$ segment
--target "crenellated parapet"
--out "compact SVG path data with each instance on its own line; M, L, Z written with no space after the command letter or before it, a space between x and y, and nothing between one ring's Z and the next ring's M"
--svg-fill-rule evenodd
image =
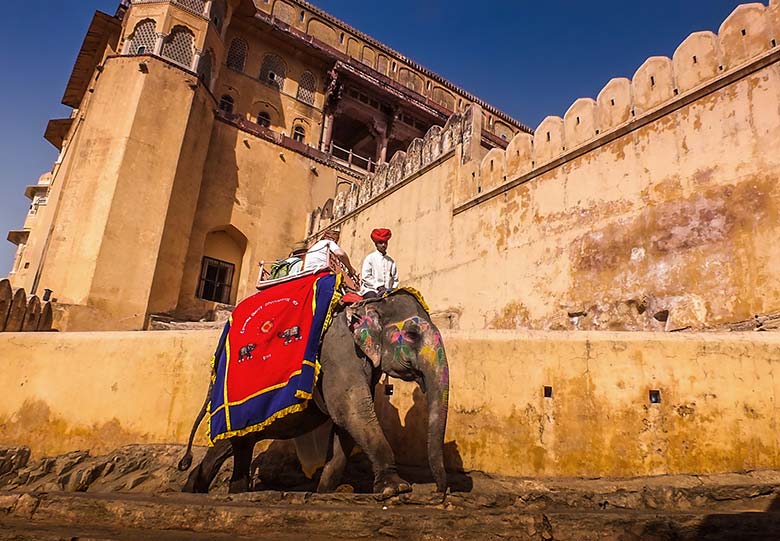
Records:
M778 49L777 45L780 34L780 2L773 0L768 7L758 2L738 6L722 24L718 33L698 32L692 34L679 45L672 58L657 56L649 58L637 69L632 78L614 78L606 84L596 98L580 98L571 105L563 117L547 116L531 134L520 132L514 136L505 150L497 148L470 157L465 150L470 145L474 130L474 106L461 113L452 115L443 127L432 127L423 139L415 139L406 151L399 151L386 163L380 164L372 176L335 198L332 215L325 221L317 221L320 227L342 218L383 195L452 151L459 145L463 145L463 162L476 159L477 176L464 195L468 201L456 209L456 213L491 196L491 189L497 193L514 180L554 166L567 156L575 156L612 139L628 127L642 122L677 100L683 100L705 86L747 66L760 57ZM312 228L310 234L320 229Z
M724 21L717 34L710 32L695 32L679 45L672 58L657 56L647 59L636 71L631 79L616 78L609 81L595 99L581 98L574 102L563 117L548 116L541 122L532 135L521 133L516 134L505 151L493 150L481 160L479 167L480 178L469 196L479 201L492 189L546 166L591 145L598 145L597 140L609 141L609 135L679 100L683 100L697 90L748 65L763 56L779 50L780 32L780 0L772 0L768 6L758 3L740 5ZM445 132L441 146L448 147L451 134Z
M329 224L342 218L388 193L398 186L418 176L420 172L430 167L446 156L454 152L459 145L467 146L475 139L474 133L477 129L474 124L473 117L476 106L472 106L463 114L454 114L449 118L444 127L438 126L431 127L422 139L418 138L414 139L406 150L396 152L388 162L380 163L373 173L360 182L353 183L349 189L339 192L332 201L332 207L324 206L313 211L310 217L308 232L309 236L324 228ZM494 156L501 155L501 163L497 169L504 174L504 150L494 149L490 154ZM332 212L325 212L325 208L332 208ZM522 134L529 138L530 134Z

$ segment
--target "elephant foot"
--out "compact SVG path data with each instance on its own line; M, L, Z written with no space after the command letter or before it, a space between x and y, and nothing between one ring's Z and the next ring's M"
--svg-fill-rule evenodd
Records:
M238 480L230 482L229 489L229 494L236 494L245 493L250 491L250 483L248 478L243 478Z
M403 480L395 473L388 473L378 477L374 484L374 493L378 499L383 500L403 493L407 493L412 491L411 485Z

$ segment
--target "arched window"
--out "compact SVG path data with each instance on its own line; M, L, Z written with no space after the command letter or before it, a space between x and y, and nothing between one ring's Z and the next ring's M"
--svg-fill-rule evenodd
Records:
M260 80L265 83L274 86L280 90L283 88L284 80L286 77L286 66L282 58L274 54L269 54L264 57L260 74Z
M314 104L316 82L312 72L305 71L301 76L299 80L297 95L298 99L310 105Z
M270 129L271 123L271 117L269 113L263 111L258 114L257 119L257 124Z
M209 87L211 83L212 71L212 61L213 56L211 50L209 50L200 58L197 71L199 79L208 87Z
M293 133L293 139L298 142L302 142L301 143L305 142L305 136L306 136L304 127L299 125L294 128Z
M228 51L227 60L227 66L230 68L240 72L244 72L248 50L248 44L243 38L234 38L231 43Z
M189 28L182 26L175 26L170 34L163 43L162 52L162 56L190 70L192 65L194 53L194 34Z
M130 38L130 42L128 50L128 54L141 54L154 52L154 48L156 40L156 22L150 19L146 19L137 24Z
M234 108L234 100L232 96L228 95L223 95L220 99L219 105L219 109L227 113L232 113Z

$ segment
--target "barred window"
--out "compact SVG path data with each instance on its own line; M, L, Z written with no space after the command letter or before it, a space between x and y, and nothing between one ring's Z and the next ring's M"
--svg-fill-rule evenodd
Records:
M146 19L138 23L135 28L130 39L130 45L128 51L131 54L141 54L154 52L154 48L156 40L156 22L150 19Z
M192 66L194 51L194 34L189 28L182 26L176 26L163 43L162 52L162 56L188 69Z
M269 54L264 57L260 74L260 80L281 90L283 89L284 81L286 77L286 66L283 59L277 55L273 54Z
M220 99L219 105L219 109L227 113L232 113L234 108L234 99L229 95L223 95Z
M230 45L227 56L227 66L240 72L244 72L248 51L248 43L243 38L234 38Z
M201 273L198 287L197 296L202 299L225 304L229 304L230 301L233 276L235 272L235 265L231 263L208 257L203 257Z
M293 138L295 141L303 143L305 140L305 131L304 127L299 125L294 128L293 133Z
M270 128L271 124L271 117L269 113L265 112L260 112L258 115L257 120L257 124L264 127L269 128Z
M203 14L205 10L205 4L206 0L174 0L174 3L179 5L189 10L199 14Z
M212 71L212 60L213 56L211 50L209 50L200 58L197 71L199 79L208 87L211 83Z
M311 72L306 71L301 76L299 80L297 95L298 99L310 105L314 105L316 81Z

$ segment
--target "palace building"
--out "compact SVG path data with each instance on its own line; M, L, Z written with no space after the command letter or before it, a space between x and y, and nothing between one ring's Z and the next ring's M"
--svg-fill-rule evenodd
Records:
M254 293L260 262L286 257L295 243L335 226L342 229L341 245L356 264L374 248L367 234L374 226L393 229L390 252L397 263L402 283L422 291L440 328L470 330L491 329L665 331L716 329L774 328L780 317L780 285L774 271L780 261L776 238L780 233L780 0L739 5L717 30L683 35L673 55L648 57L631 76L606 80L598 95L576 99L562 117L550 115L532 130L396 52L307 3L295 0L138 0L123 3L115 15L95 14L62 99L74 110L70 118L51 120L44 135L61 151L53 169L25 191L32 204L25 227L8 235L19 248L11 279L14 286L54 300L55 326L62 330L146 329L154 316L190 322Z
M33 206L22 229L9 232L8 239L19 247L10 277L13 285L41 296L46 288L57 300L59 329L143 329L152 313L187 318L200 318L218 303L230 304L252 292L260 261L285 257L291 246L306 236L308 216L323 202L361 183L380 165L424 136L431 128L444 126L450 116L476 103L486 118L480 139L484 149L505 148L517 133L531 131L524 125L439 76L305 1L289 0L124 0L114 15L95 13L61 101L74 109L69 118L51 120L44 136L61 151L53 169L25 191Z

